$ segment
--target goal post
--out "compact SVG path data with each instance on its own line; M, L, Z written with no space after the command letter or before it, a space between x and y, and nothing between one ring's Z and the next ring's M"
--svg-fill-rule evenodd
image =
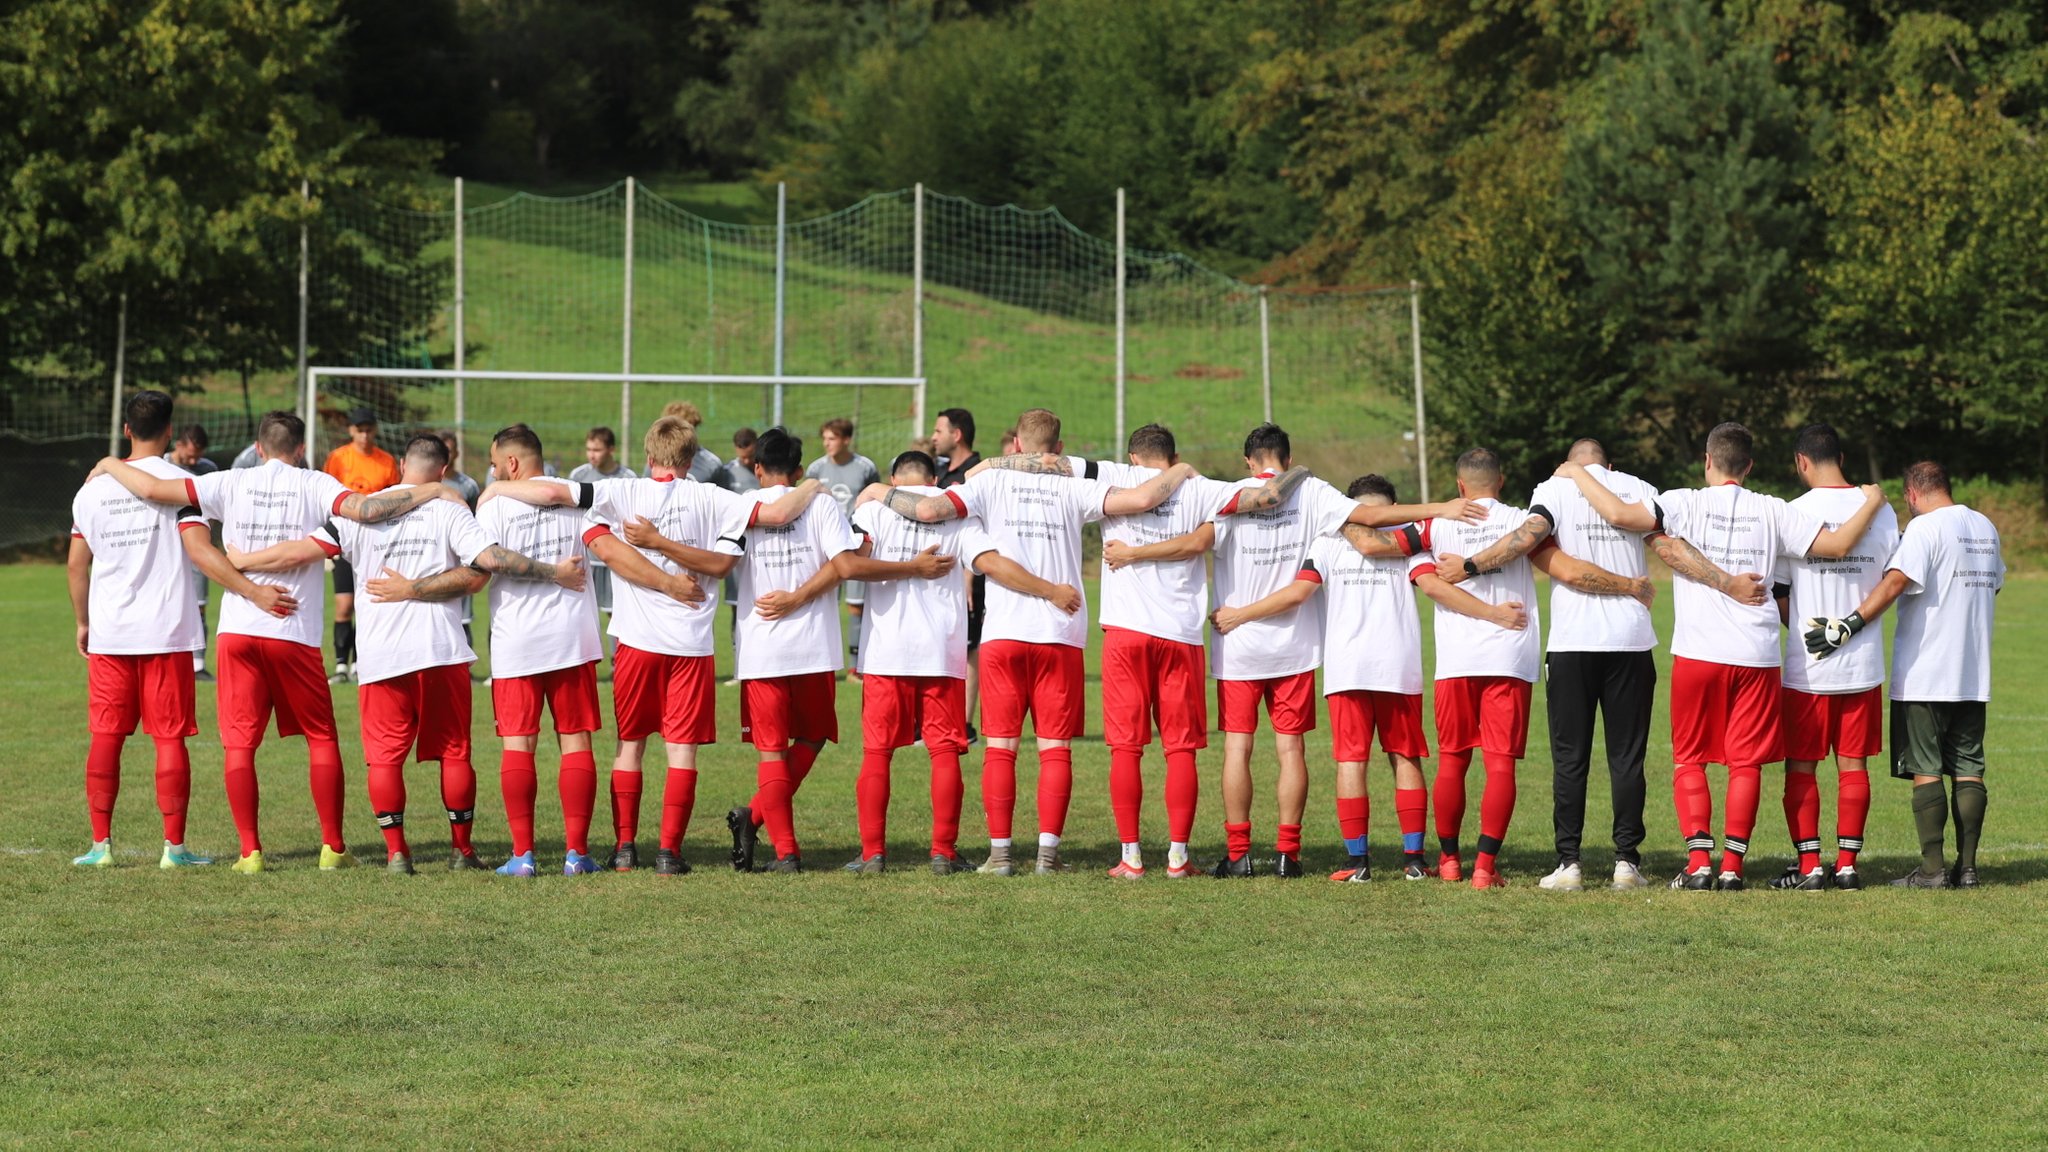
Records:
M636 372L588 372L326 366L308 367L303 405L310 437L318 435L323 386L336 413L361 404L377 409L380 421L395 432L450 428L465 440L464 471L481 475L483 445L468 442L471 431L491 432L513 423L529 423L542 438L545 454L565 472L581 460L585 432L600 425L615 428L622 461L638 459L641 431L670 402L688 400L703 414L702 445L723 457L731 456L730 434L743 426L765 431L780 406L783 425L805 441L806 461L818 455L817 428L828 419L845 418L856 424L856 448L885 467L894 454L926 434L926 379L921 376L814 376Z

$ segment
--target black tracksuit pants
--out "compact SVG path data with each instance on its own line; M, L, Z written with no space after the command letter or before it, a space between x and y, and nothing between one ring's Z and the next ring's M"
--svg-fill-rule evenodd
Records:
M1646 786L1643 767L1657 676L1652 652L1549 652L1546 700L1553 755L1554 832L1557 855L1562 863L1580 859L1596 707L1604 723L1613 812L1613 836L1617 859L1640 865L1640 846L1645 837L1644 814Z

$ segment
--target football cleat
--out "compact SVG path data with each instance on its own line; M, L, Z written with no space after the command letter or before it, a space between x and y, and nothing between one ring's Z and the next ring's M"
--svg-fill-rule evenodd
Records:
M447 865L450 872L472 871L489 872L491 868L473 850L459 851L450 856Z
M1827 886L1827 875L1824 869L1817 867L1809 872L1801 873L1795 864L1789 867L1780 875L1771 880L1769 885L1773 890L1794 891L1823 891Z
M1063 874L1071 871L1072 867L1061 859L1057 846L1040 846L1034 870L1035 875L1043 876Z
M243 874L255 874L264 872L265 868L262 851L258 849L243 855L230 867L232 871Z
M1946 889L1952 887L1946 870L1930 874L1917 869L1912 872L1891 881L1893 887L1924 889Z
M1116 865L1109 869L1107 875L1113 878L1128 880L1142 880L1145 875L1145 870L1142 864L1136 865L1120 860Z
M86 854L73 858L73 866L105 868L115 866L110 840L95 842Z
M1201 869L1191 859L1176 864L1169 862L1165 875L1170 879L1184 879L1200 877L1203 873Z
M183 847L175 847L166 844L159 862L160 869L167 870L212 865L212 859L189 851Z
M415 875L416 871L408 854L401 852L393 852L388 855L386 869L387 873L402 875Z
M1746 891L1746 881L1742 873L1728 870L1724 870L1717 875L1714 884L1715 890L1722 891Z
M967 874L975 871L967 861L956 856L948 856L942 853L932 853L930 859L930 870L934 876L945 876Z
M691 866L677 852L664 849L657 849L653 867L654 874L658 876L677 876L686 875L691 872Z
M1584 889L1583 873L1581 865L1578 861L1567 861L1559 864L1552 873L1546 875L1538 881L1538 887L1543 890L1576 892Z
M1227 857L1218 861L1211 871L1211 875L1216 878L1248 878L1257 875L1250 854L1245 855L1233 858Z
M1298 853L1277 853L1275 875L1282 878L1301 878L1306 874L1298 858Z
M753 815L750 806L742 805L729 811L725 819L733 839L730 857L731 868L740 872L751 872L755 870L755 858L758 830L752 819Z
M878 853L870 856L857 857L847 863L842 870L857 875L880 875L886 873L886 860L883 854Z
M617 843L609 858L608 867L610 871L627 872L634 870L637 866L637 847L634 841L628 840Z
M1979 886L1976 869L1972 866L1966 867L1959 864L1954 868L1951 877L1951 886L1956 888L1973 889Z
M1347 867L1331 873L1329 879L1334 882L1355 883L1366 883L1372 879L1369 861L1364 857L1351 857Z
M338 850L323 844L319 858L318 869L325 871L332 871L357 867L358 861L345 849Z
M533 877L537 875L537 871L533 853L529 852L513 855L502 865L495 870L497 875L509 877Z
M1711 866L1704 865L1690 871L1682 871L1670 881L1669 888L1673 890L1690 891L1711 891L1714 886L1714 875Z
M800 857L795 855L780 857L760 871L771 874L797 874L803 871Z
M1456 883L1463 879L1463 873L1460 859L1457 855L1441 853L1436 871L1437 876L1444 881Z
M1831 880L1833 887L1845 891L1861 891L1864 886L1858 870L1852 866L1835 868L1832 875Z
M1612 890L1625 891L1644 889L1651 886L1651 882L1638 865L1624 860L1616 860L1610 886Z
M1507 884L1503 877L1496 871L1475 867L1471 880L1471 887L1475 889L1504 888Z
M1403 881L1418 881L1425 880L1431 877L1431 873L1426 863L1419 856L1405 860L1403 868Z
M977 874L1005 877L1015 876L1015 869L1006 849L1000 853L993 851L984 863L976 869Z
M592 856L573 850L567 850L563 866L563 876L571 876L600 873L604 870Z

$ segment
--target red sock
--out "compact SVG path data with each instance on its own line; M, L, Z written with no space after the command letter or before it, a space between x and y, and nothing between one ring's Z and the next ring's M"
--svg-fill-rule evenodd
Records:
M1017 750L990 746L985 750L982 775L982 793L988 831L992 839L1011 839L1017 785L1015 769Z
M1434 800L1436 811L1436 830L1444 855L1458 855L1458 844L1466 802L1466 778L1473 752L1467 749L1460 751L1441 750L1434 786Z
M793 828L793 811L791 801L791 787L787 765L783 760L764 760L757 764L757 790L753 804L768 832L778 858L797 854L798 850Z
M1428 793L1426 789L1397 789L1393 795L1398 822L1402 834L1405 851L1410 844L1415 845L1414 854L1419 854L1425 829Z
M1165 799L1169 825L1169 838L1171 842L1185 844L1190 841L1199 801L1199 775L1196 753L1192 750L1167 752L1166 757Z
M259 829L259 788L255 768L255 750L251 748L224 748L224 782L230 809L238 833L241 854L245 856L261 849Z
M533 851L535 813L537 790L536 754L531 751L519 751L508 748L502 751L500 770L501 790L511 836L513 855L522 855Z
M596 774L594 754L589 751L567 753L563 755L558 782L558 790L564 817L565 848L583 854L589 854L588 833L593 814L596 789Z
M369 796L380 829L386 841L388 852L410 854L403 829L406 792L401 764L368 764L366 771Z
M1301 824L1279 824L1277 828L1276 841L1276 851L1282 854L1298 856L1301 845Z
M1870 776L1867 770L1838 772L1838 849L1837 868L1854 868L1863 844L1863 836L1871 798Z
M616 841L621 844L634 841L637 835L643 774L639 771L625 771L614 768L609 779Z
M664 786L659 842L659 847L672 852L680 851L693 810L698 778L697 770L670 766L667 770Z
M346 849L343 829L345 778L339 745L335 740L308 740L309 785L321 829L322 844L338 852Z
M1481 804L1480 828L1474 869L1492 872L1497 871L1496 860L1512 818L1517 794L1516 759L1484 751L1485 781Z
M1680 832L1686 838L1688 851L1687 872L1711 865L1712 836L1710 831L1712 802L1703 764L1679 764L1674 767L1673 791L1674 803Z
M1236 823L1225 822L1227 853L1231 860L1240 859L1249 853L1251 840L1251 826L1250 822Z
M1760 766L1731 766L1724 823L1724 849L1721 867L1723 871L1742 872L1743 860L1759 806L1760 790Z
M471 838L477 782L475 771L470 761L444 758L440 766L440 776L442 797L450 819L451 842L456 851L465 855L474 853Z
M1789 833L1797 854L1797 869L1803 875L1819 867L1819 791L1815 773L1789 770L1785 774L1782 804Z
M183 738L155 739L156 763L155 768L157 801L162 816L165 840L173 844L184 844L191 785L191 774L189 754Z
M126 736L94 733L91 738L86 767L86 790L93 840L98 843L110 839L112 814L119 791L122 749Z
M957 858L957 841L964 789L960 752L931 752L932 853Z
M863 858L885 853L886 845L887 813L890 795L890 772L892 753L891 749L865 748L856 784L857 802L857 820Z
M793 742L784 754L784 762L788 779L791 801L808 775L816 760L821 749ZM758 790L756 796L748 803L753 825L758 828L764 825L764 806Z
M1111 804L1119 842L1134 843L1140 839L1140 817L1143 799L1142 750L1131 748L1112 748L1109 784Z
M1335 801L1341 840L1355 840L1367 837L1369 825L1369 800L1367 796L1350 797L1338 796Z
M1071 748L1049 748L1039 752L1039 772L1037 790L1039 831L1057 836L1063 835L1064 824L1072 796L1073 780Z

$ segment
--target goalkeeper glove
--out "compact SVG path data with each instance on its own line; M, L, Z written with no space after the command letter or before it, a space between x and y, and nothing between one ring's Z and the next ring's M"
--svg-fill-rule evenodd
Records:
M1846 618L1836 619L1809 618L1804 636L1805 645L1809 653L1817 657L1826 657L1844 646L1867 625L1860 613L1852 612Z

